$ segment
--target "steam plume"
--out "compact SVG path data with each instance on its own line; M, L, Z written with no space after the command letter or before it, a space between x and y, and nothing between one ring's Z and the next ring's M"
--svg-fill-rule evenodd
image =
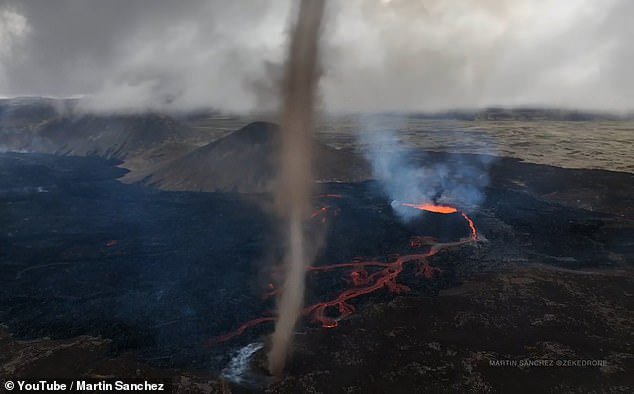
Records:
M400 123L398 117L379 116L367 116L362 119L363 130L359 135L359 143L364 146L366 159L371 163L374 178L379 182L385 193L392 201L392 208L405 222L419 216L421 211L410 209L402 203L414 202L448 204L457 206L463 209L475 209L485 198L484 190L489 182L489 168L494 157L490 155L470 155L448 154L440 159L431 157L424 152L415 152L402 142L395 130L396 124Z
M278 318L272 338L272 346L268 356L268 367L271 374L278 375L283 371L292 339L293 331L303 306L305 272L309 257L306 249L303 222L309 211L309 203L312 181L311 172L312 132L314 112L315 91L318 79L318 69L317 64L319 35L325 0L301 0L298 17L292 36L282 89L282 141L280 163L280 182L278 190L277 201L288 226L288 251L285 257L286 275L279 303Z

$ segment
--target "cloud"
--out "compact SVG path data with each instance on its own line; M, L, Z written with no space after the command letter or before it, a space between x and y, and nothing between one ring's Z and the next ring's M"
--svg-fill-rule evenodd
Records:
M0 9L0 89L5 88L8 84L8 80L7 73L3 65L9 59L19 57L19 50L21 44L30 31L30 28L24 16L7 7Z
M329 4L329 21L324 33L321 96L324 109L335 111L435 110L493 105L540 105L613 110L634 110L634 75L628 70L634 59L634 50L629 40L634 34L634 26L627 18L634 14L634 3L630 0L484 0L472 3L459 0L332 0ZM92 109L125 110L148 108L192 109L209 106L230 111L268 110L276 107L275 81L280 74L293 2L288 0L254 1L239 0L131 1L118 0L104 1L60 0L53 2L0 1L0 95L36 94L59 95L87 94L85 106Z

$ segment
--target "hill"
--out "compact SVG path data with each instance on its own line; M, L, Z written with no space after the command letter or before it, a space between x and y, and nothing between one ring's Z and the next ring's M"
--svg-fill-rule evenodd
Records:
M276 161L279 148L279 128L275 124L264 122L253 122L225 137L203 146L165 165L143 179L144 183L164 189L173 190L260 192L270 191L275 185ZM336 149L315 141L314 148L314 173L317 180L322 182L355 181L367 179L369 172L366 162L352 151Z
M88 115L77 117L62 117L56 118L46 123L39 129L37 134L40 139L47 144L48 153L83 156L97 156L109 158L125 159L130 156L156 147L165 144L203 138L201 134L176 121L167 115L151 114L117 115Z
M85 114L74 111L76 100L33 97L0 99L0 150L21 151L83 156L97 156L125 160L133 156L167 146L184 144L196 147L211 140L208 133L193 128L167 115L153 113L131 114Z

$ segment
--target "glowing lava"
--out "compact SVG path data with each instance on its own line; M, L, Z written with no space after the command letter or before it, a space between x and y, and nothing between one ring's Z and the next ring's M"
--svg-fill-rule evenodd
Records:
M464 212L461 212L461 216L466 220L470 228L472 234L472 238L475 242L478 238L478 233L474 223L472 219L467 216Z
M384 289L397 294L410 291L410 288L396 281L407 264L416 266L416 275L431 279L442 271L438 268L429 265L429 258L446 249L477 241L478 235L474 222L468 215L454 207L446 205L402 203L403 206L440 214L451 214L458 213L464 218L468 225L471 233L469 237L453 242L447 242L443 243L432 237L426 236L413 236L409 242L410 249L425 249L420 252L411 254L394 256L390 262L356 259L350 262L329 265L311 266L307 268L308 272L316 274L336 270L349 270L349 288L341 292L333 299L316 303L303 309L302 314L311 317L325 328L333 328L338 326L338 322L354 313L355 308L348 302L353 299ZM242 334L248 328L267 322L275 321L275 316L267 316L248 321L235 330L205 343L210 346L233 338ZM312 218L325 223L327 216L335 216L340 211L329 206L324 206L314 212ZM270 283L268 296L276 293L274 286ZM321 195L327 198L336 195Z
M431 204L418 204L404 203L401 205L413 208L430 212L438 213L443 214L449 214L458 212L457 208L450 206L439 205Z
M460 211L456 208L451 206L444 205L428 204L420 204L402 203L403 206L409 207L430 212L444 214L449 214L456 213L460 212L461 216L465 219L469 226L471 234L473 240L478 240L478 235L477 230L473 221L466 213Z
M235 337L243 334L248 328L267 322L273 322L276 318L272 316L270 317L263 317L254 319L247 322L242 325L236 329L228 333L214 338L205 342L204 345L209 346L209 347L229 340Z
M328 218L328 216L337 216L340 212L339 208L333 208L330 206L324 206L315 211L310 215L311 219L320 218L321 223L326 223Z

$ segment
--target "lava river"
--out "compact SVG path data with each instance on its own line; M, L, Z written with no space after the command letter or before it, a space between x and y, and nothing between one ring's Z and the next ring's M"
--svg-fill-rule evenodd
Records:
M331 299L315 303L303 309L303 315L317 322L324 328L333 328L338 326L339 322L354 313L355 309L349 302L354 299L384 289L396 294L410 291L410 287L398 282L399 277L403 272L406 265L413 265L417 276L430 280L441 271L437 268L432 266L428 263L431 257L446 249L478 241L478 232L472 219L464 212L453 206L428 203L415 204L402 202L402 206L443 215L459 214L463 217L470 230L468 237L452 242L439 242L434 238L426 236L414 236L408 241L411 249L421 249L415 253L398 255L388 262L373 260L356 259L349 262L328 265L308 266L308 275L317 275L321 273L339 270L344 271L349 280L349 286ZM246 322L232 331L207 341L205 345L210 346L229 340L242 334L251 327L265 323L274 321L276 317L272 315L257 318ZM311 219L326 223L329 217L337 216L340 209L327 204L312 212ZM277 291L272 284L268 284L272 291L266 294L267 298L276 295ZM322 195L318 198L341 198L341 195Z

